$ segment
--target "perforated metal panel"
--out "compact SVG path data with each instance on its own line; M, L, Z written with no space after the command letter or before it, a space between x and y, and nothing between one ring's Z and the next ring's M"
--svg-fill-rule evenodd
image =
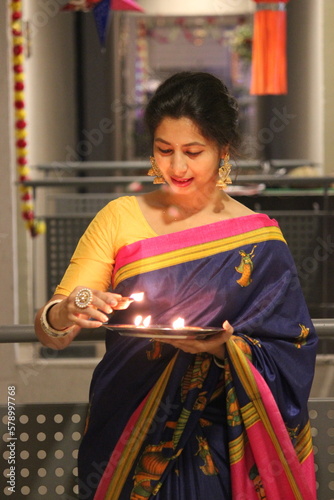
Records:
M320 258L317 259L317 254L316 249L323 234L323 218L314 213L291 213L293 214L269 212L269 215L275 218L278 222L290 249L296 264L302 288L307 302L312 302L321 300L323 295L322 284L323 266L326 265L326 259ZM324 254L320 252L319 256ZM317 290L317 295L314 294Z
M124 193L112 193L108 194L79 194L63 195L59 197L53 197L54 205L54 210L57 215L66 214L89 214L87 215L95 214L111 201L113 199L117 198Z
M77 214L76 216L58 217L50 217L46 219L47 236L46 239L46 255L47 283L48 297L52 296L56 287L62 278L78 242L91 220L93 216L87 216L81 217Z
M9 463L11 451L7 445L14 441L8 433L7 407L0 406L1 445L0 464L2 473L0 479L0 497L4 498L40 500L75 500L77 492L77 460L78 448L84 427L87 410L87 404L31 404L17 406L15 420L16 424L14 453L15 457L15 494L8 491ZM334 399L310 399L309 404L309 413L311 423L315 456L318 500L334 500Z
M334 500L334 399L311 399L309 402L309 413L312 431L316 467L317 489L318 500Z
M8 428L7 407L0 407L1 423L1 451L0 462L1 466L0 491L0 498L26 499L33 500L43 499L48 500L76 500L78 491L77 478L77 463L78 447L83 433L87 409L87 404L31 404L16 406L14 437L8 434ZM10 479L13 485L14 491L10 491ZM14 473L9 467L15 467Z

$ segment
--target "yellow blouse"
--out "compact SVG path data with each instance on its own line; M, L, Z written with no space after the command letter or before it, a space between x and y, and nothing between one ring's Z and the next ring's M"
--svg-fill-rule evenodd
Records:
M135 196L125 196L114 200L109 203L96 215L79 241L68 267L60 283L57 287L55 293L68 296L77 285L105 291L109 288L115 257L121 247L143 239L157 236L146 220Z

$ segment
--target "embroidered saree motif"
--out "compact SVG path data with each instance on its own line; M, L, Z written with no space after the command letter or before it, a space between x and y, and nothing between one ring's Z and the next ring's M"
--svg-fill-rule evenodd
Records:
M299 324L301 331L300 335L296 338L295 346L298 348L300 348L304 345L305 345L307 341L306 340L309 334L310 330L310 328L308 328L304 325L303 324Z
M196 356L194 364L189 368L182 382L182 397L183 403L182 408L177 420L167 420L164 435L170 436L169 440L165 439L156 444L147 444L140 458L134 474L134 487L131 494L131 500L143 500L157 494L162 484L162 477L165 471L180 455L183 450L182 445L179 446L190 418L194 410L200 411L203 409L197 403L198 399L197 394L208 374L211 358L212 357L204 354ZM208 444L206 440L200 436L196 436L199 446L197 453L204 462L199 468L204 474L209 475L217 473L213 463ZM195 405L192 404L195 398ZM190 409L186 406L193 406Z
M156 340L152 340L152 344L151 349L146 351L148 361L149 360L154 360L159 359L162 355L162 349L163 347L161 342Z
M199 447L197 452L196 455L198 454L201 458L203 460L204 464L200 466L201 471L206 475L214 475L218 474L219 471L217 467L215 466L207 439L204 438L200 436L198 437L197 438Z
M173 441L159 443L158 445L148 445L140 458L137 466L135 470L134 481L134 487L129 500L144 500L157 493L160 488L162 483L158 482L154 487L154 489L151 488L152 483L160 478L168 463L176 458L182 452L182 448L174 455L168 458L163 455L163 451L170 448L173 448Z
M245 287L249 285L252 281L251 277L253 270L253 259L255 256L254 251L257 245L254 245L250 253L246 253L244 250L240 250L239 253L241 256L241 262L239 266L235 268L237 272L241 273L241 277L236 281L240 286Z
M259 472L256 465L253 465L249 471L249 477L253 483L254 485L255 491L257 495L259 500L266 500L267 498Z

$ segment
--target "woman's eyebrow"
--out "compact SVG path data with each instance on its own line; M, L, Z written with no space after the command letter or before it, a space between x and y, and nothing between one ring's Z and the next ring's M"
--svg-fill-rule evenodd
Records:
M160 142L164 143L168 145L169 145L171 144L167 141L163 139L158 137L159 138L155 138L154 141L156 142Z
M193 141L195 142L188 143L183 145L183 146L187 147L195 145L201 146L205 146L206 145L202 143L197 141ZM154 140L156 142L161 142L168 145L172 145L169 142L159 137Z

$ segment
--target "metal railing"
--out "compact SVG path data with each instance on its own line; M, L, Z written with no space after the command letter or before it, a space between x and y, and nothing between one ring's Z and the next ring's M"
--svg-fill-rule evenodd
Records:
M33 325L5 325L0 327L0 343L20 343L39 342L38 338L36 337ZM313 323L320 339L329 339L334 338L334 319L313 319ZM90 341L101 341L105 339L105 329L102 327L97 329L83 329L80 333L74 340L75 342Z
M54 178L46 177L42 179L29 180L22 182L22 185L34 188L43 187L72 186L78 187L102 185L107 186L118 184L125 184L136 181L137 182L152 184L152 178L141 175L137 176L133 175L128 175L116 176L110 175L108 176L102 176L98 177L94 176L81 177L77 176L64 176L60 178ZM281 176L261 174L259 175L238 175L234 181L240 185L255 184L264 184L268 187L273 186L279 186L300 187L307 188L316 186L319 188L323 188L325 192L334 184L334 176L320 176L299 178L286 175Z

